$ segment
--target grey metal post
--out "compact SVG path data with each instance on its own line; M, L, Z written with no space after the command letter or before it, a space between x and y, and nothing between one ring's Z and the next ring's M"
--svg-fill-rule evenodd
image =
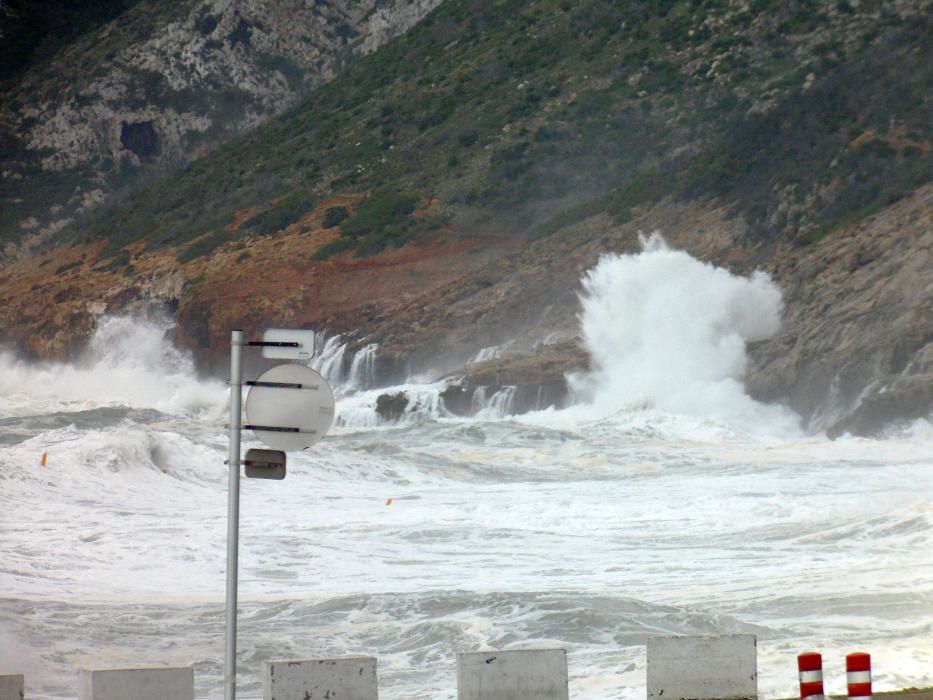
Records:
M224 696L225 700L235 700L236 692L236 648L237 614L239 498L241 418L242 384L242 363L243 331L234 329L231 333L231 357L229 449L228 462L228 523L227 546L226 601L225 654L224 675L225 689Z

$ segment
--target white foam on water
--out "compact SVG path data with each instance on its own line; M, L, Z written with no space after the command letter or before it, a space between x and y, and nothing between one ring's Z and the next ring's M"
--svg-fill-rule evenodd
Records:
M751 630L759 635L761 697L793 697L797 652L823 649L827 668L851 650L872 652L877 690L933 684L933 430L925 420L899 427L886 439L803 437L783 408L754 403L741 389L745 342L775 330L781 295L766 277L739 278L652 243L642 254L605 259L589 274L581 319L597 371L576 385L586 402L570 409L509 418L507 390L481 398L480 417L452 418L440 403L446 384L413 382L382 390L364 389L373 348L343 377L345 345L328 338L318 359L338 381L338 427L310 450L289 454L286 481L244 480L241 487L241 698L260 697L260 661L279 656L367 653L378 656L387 699L455 697L455 651L554 645L569 648L572 697L596 700L644 699L644 639L653 634L712 634ZM0 642L47 673L31 685L31 697L70 698L75 665L94 662L149 663L195 659L199 697L220 698L226 510L225 385L198 379L185 355L165 346L160 325L123 319L103 322L89 354L76 365L28 365L6 356L0 367L0 502ZM379 395L402 392L410 399L398 425L383 424L375 410ZM144 411L77 414L96 405L162 410L155 418ZM827 676L829 690L841 692L841 680ZM260 445L245 432L243 449Z
M195 563L209 561L216 567L220 553L207 543L223 535L223 492L226 476L221 449L225 441L222 432L201 434L196 441L172 431L125 421L111 428L83 429L72 426L51 430L0 450L0 483L3 487L3 508L6 527L0 529L0 547L6 554L0 572L0 587L8 596L94 599L127 592L168 593L178 586L178 571L185 571L185 591L212 589L216 580ZM211 503L215 509L210 524L192 528L192 520L208 515ZM41 464L41 454L47 455L46 464Z
M16 358L8 352L0 354L0 415L10 416L81 410L101 406L118 405L154 409L168 413L188 412L222 414L226 390L223 382L198 378L190 357L176 349L164 338L167 325L129 317L108 317L101 320L91 339L88 349L75 363L30 363Z
M372 343L365 346L355 353L351 365L347 382L350 388L361 389L368 389L375 385L376 381L375 370L375 359L378 348L377 344Z
M447 386L446 382L435 382L423 384L410 383L385 388L356 391L344 389L338 397L336 422L338 428L355 429L365 429L379 426L390 427L409 424L427 420L436 420L449 415L443 408L440 395ZM402 393L407 401L401 416L396 420L385 421L377 412L377 403L380 396L394 396Z
M346 343L342 341L341 336L337 335L325 338L324 333L316 333L316 340L315 355L309 363L310 366L319 372L332 387L336 387L342 384L344 380L344 371L343 366L346 349Z
M480 419L501 419L511 414L516 387L512 386L504 386L496 391L487 399L485 395L485 391L478 390L474 393L473 400L474 405L477 409L476 417ZM481 393L481 399L477 399Z

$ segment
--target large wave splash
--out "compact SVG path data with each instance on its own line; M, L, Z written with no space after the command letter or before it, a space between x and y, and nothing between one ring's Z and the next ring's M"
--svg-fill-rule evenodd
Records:
M800 418L784 407L759 403L744 393L743 378L747 366L746 343L771 337L778 331L783 304L780 289L766 273L758 271L748 277L738 276L669 247L658 232L648 237L640 236L643 252L625 255L606 255L583 278L581 329L593 363L591 373L570 378L573 390L591 413L604 417L631 408L653 408L672 413L715 419L767 429L768 433L798 433Z
M142 408L153 408L168 413L209 411L221 414L226 398L226 388L221 382L199 379L190 357L173 346L164 336L170 324L133 317L106 317L101 319L86 350L73 364L31 363L16 358L10 353L0 354L0 409L7 416L78 410L105 405L120 405Z

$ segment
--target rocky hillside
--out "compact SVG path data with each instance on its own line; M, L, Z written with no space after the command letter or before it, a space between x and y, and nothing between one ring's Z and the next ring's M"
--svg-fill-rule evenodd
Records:
M441 0L358 0L336 3L253 0L232 3L222 0L140 0L100 28L92 20L108 8L74 17L91 24L93 29L4 85L0 111L0 160L3 169L0 190L0 243L7 243L7 256L22 239L48 238L106 203L117 206L128 193L175 170L286 109L345 69L356 57L367 54L414 25ZM2 17L3 25L15 30L17 21L27 22L12 11Z
M520 409L565 400L564 372L588 362L576 338L579 276L604 252L634 250L638 232L659 229L678 247L738 272L767 268L786 292L786 321L779 337L755 346L747 386L758 397L789 402L816 430L871 432L890 419L927 415L932 407L933 275L931 212L930 5L925 2L644 0L619 5L605 0L497 2L448 0L406 34L347 66L345 72L287 112L108 209L75 222L69 232L5 262L0 315L5 341L37 357L65 357L79 349L101 314L158 307L175 315L174 340L193 351L204 369L222 371L230 328L294 325L343 334L353 348L378 342L377 381L387 384L412 372L453 373L448 409L468 411L472 392L514 385ZM480 366L460 366L488 346L505 346L502 356ZM385 399L386 415L398 412L408 397ZM20 241L23 229L6 227L4 234Z

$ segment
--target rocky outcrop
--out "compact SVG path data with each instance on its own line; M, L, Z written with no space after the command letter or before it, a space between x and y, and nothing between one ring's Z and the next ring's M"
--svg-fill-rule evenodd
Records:
M459 371L443 378L448 384L440 393L441 409L448 414L459 416L472 416L491 410L512 416L549 408L562 408L571 401L571 389L567 378L570 373L584 371L589 365L588 356L576 340L566 340L553 344L541 344L532 351L511 352L490 360L468 364ZM384 422L398 422L412 407L412 399L406 391L381 393L376 402L376 412Z
M3 180L7 183L0 218L0 239L14 240L27 233L40 240L106 200L109 194L137 181L157 177L279 113L340 72L351 58L369 53L417 23L442 0L355 0L338 3L296 2L281 0L186 0L182 2L151 0L139 3L115 21L79 40L50 62L38 65L4 96L0 110L0 151Z
M570 339L554 344L540 345L530 352L514 352L495 359L466 366L462 371L448 375L449 385L441 395L448 411L456 415L473 415L498 393L508 390L508 409L509 414L521 414L550 407L560 408L566 405L570 397L570 387L567 379L568 373L584 371L589 365L589 358L578 342Z
M798 413L811 431L873 435L892 421L930 416L933 406L933 184L850 227L841 229L810 245L767 249L748 246L743 224L720 209L668 201L638 214L629 225L615 226L599 216L492 262L472 277L443 286L432 302L420 297L393 313L391 329L377 318L371 330L390 348L406 348L422 367L425 355L459 357L463 362L480 347L509 341L518 354L450 373L452 384L443 397L448 411L466 416L476 411L473 395L480 387L487 397L506 387L516 387L514 413L529 409L539 389L557 398L565 389L560 368L550 378L526 374L526 356L537 337L572 337L576 333L577 289L579 276L605 252L634 250L636 230L662 229L672 245L743 275L764 268L783 289L785 308L781 330L774 338L751 345L746 388L758 400L786 403ZM563 367L581 366L582 348L572 342L555 345L554 352L563 355Z
M396 422L400 420L409 404L409 398L405 392L396 392L398 393L384 394L377 397L376 408L376 412L383 421L390 422Z
M781 286L787 303L780 335L755 347L747 385L753 395L766 400L785 400L807 420L812 430L871 434L891 420L928 416L933 408L933 198L933 186L926 186L907 198L870 217L811 246L784 251L767 266Z
M174 342L190 350L204 370L223 375L231 327L258 333L265 326L311 327L345 335L352 351L370 342L380 343L374 371L376 386L389 386L416 372L447 376L449 387L441 397L449 413L469 416L499 393L512 413L565 404L568 372L587 367L587 356L576 337L579 277L604 253L636 250L638 229L664 229L671 244L742 274L764 266L784 290L785 317L778 336L751 346L746 386L759 400L787 402L816 432L872 434L891 421L929 415L933 402L933 185L859 223L812 245L768 252L738 247L742 228L721 209L670 202L637 213L631 223L619 226L597 216L557 235L528 244L520 239L440 236L359 260L347 253L323 262L311 261L312 253L338 234L320 226L326 209L336 205L352 206L352 198L329 200L281 235L232 240L208 256L181 265L175 248L146 252L137 246L122 266L97 262L102 243L49 250L4 267L0 313L3 341L34 357L66 359L79 351L102 314L166 312L175 314ZM379 410L386 420L396 420L407 410L409 397L395 393L380 400ZM471 361L486 346L500 346L501 356L481 362Z
M46 250L4 266L0 283L2 340L33 357L73 358L102 314L164 310L175 314L174 342L192 352L203 370L223 376L231 327L255 334L266 326L307 327L343 334L353 351L368 343L380 344L374 371L375 386L388 386L416 372L448 377L449 387L441 396L449 413L469 416L497 395L513 414L565 403L567 394L566 372L586 367L587 357L576 337L579 277L605 253L635 251L638 230L662 229L672 245L741 274L763 266L784 289L784 323L777 337L752 345L745 385L758 400L787 402L816 432L873 434L890 421L930 415L933 349L933 184L853 226L838 231L809 246L767 250L746 246L742 224L721 207L669 201L634 213L632 222L617 226L602 214L533 243L516 237L464 236L448 232L364 259L345 253L325 261L312 261L312 254L339 234L321 225L330 206L352 206L352 196L324 201L307 216L278 235L233 238L205 257L179 264L176 248L145 252L139 243L125 260L97 261L103 243ZM410 410L409 397L394 391L381 399L378 407L385 420L396 420ZM480 350L498 345L501 357L473 363Z

